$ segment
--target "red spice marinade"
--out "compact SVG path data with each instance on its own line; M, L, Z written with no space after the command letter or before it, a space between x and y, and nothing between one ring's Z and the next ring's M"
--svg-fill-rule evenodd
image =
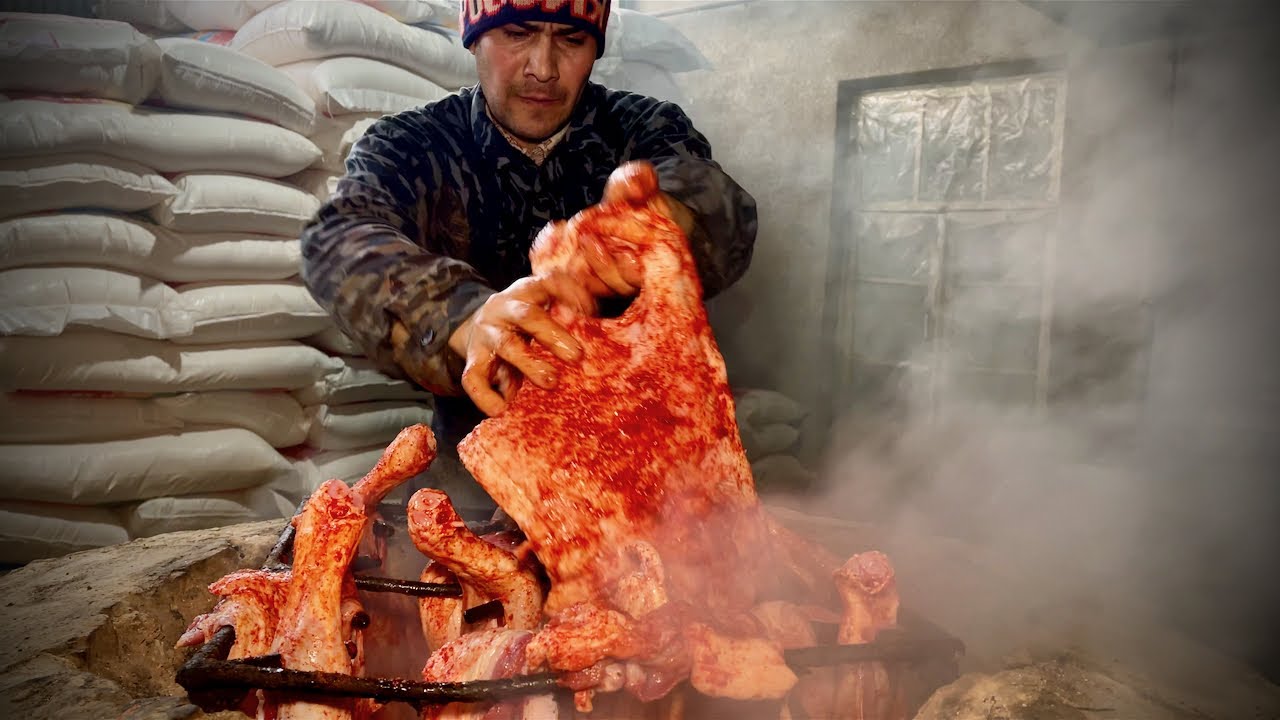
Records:
M635 542L651 543L661 557L667 599L714 611L748 609L755 600L759 570L767 566L764 519L737 431L725 367L706 318L701 287L686 239L675 224L657 209L656 180L649 169L628 179L643 186L624 201L607 201L543 232L531 253L535 273L556 269L572 271L588 243L598 242L611 252L635 256L643 273L642 289L627 310L618 318L588 318L560 306L551 312L584 346L584 358L579 363L563 363L536 344L531 352L556 366L561 379L550 392L526 382L501 415L483 422L459 447L464 464L525 532L553 582L545 610L552 615L579 601L609 606L608 591L619 575L634 571L622 553Z

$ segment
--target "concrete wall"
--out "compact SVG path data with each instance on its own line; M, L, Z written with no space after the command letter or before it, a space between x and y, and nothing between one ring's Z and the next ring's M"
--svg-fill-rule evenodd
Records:
M824 395L823 353L831 352L820 332L831 229L837 90L841 81L952 67L1055 56L1067 51L1072 40L1059 26L1039 12L1018 2L846 2L760 1L668 15L663 18L686 34L714 64L714 69L680 75L679 80L689 99L687 110L712 143L717 159L758 199L760 230L752 267L743 281L710 304L713 320L734 383L778 389L816 409ZM650 3L641 9L660 12L666 3Z

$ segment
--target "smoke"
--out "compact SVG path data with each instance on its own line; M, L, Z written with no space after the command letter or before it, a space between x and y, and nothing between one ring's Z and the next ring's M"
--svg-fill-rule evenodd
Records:
M1121 3L751 3L670 18L717 63L717 71L684 80L695 121L710 137L723 164L760 199L761 231L752 273L711 310L732 376L812 400L816 415L833 396L838 404L821 462L822 488L776 500L850 523L868 523L899 564L905 603L926 608L969 640L998 654L1039 632L1058 645L1100 642L1131 619L1178 629L1280 678L1273 551L1280 546L1275 322L1277 142L1274 81L1266 75L1277 59L1264 16L1187 4ZM899 354L897 365L874 375L850 356L908 324L935 321L898 315L888 292L855 292L849 275L820 294L831 257L824 245L876 237L847 231L869 194L852 198L840 184L837 84L927 70L1060 57L1066 97L1056 213L1049 245L994 241L965 267L976 277L996 277L1000 268L1024 266L1041 273L1050 301L1031 293L1032 315L1046 324L1028 351L1035 380L1018 392L1031 403L995 398L978 375L962 372L983 352L1007 357L1024 347L989 329L1027 319L1026 307L974 284L953 283L944 302L969 314L942 318L938 327L974 326L970 337L919 338ZM812 318L833 301L864 321L848 344ZM845 400L846 388L815 371L829 352L836 366L854 368L844 380L873 390ZM916 232L901 226L880 236L903 246ZM882 190L898 175L862 167L879 185ZM1007 141L1030 142L1028 125L1011 127ZM1056 67L1050 63L1020 69L1024 76ZM949 187L964 184L962 167Z
M1275 659L1273 611L1280 597L1269 569L1277 542L1274 440L1277 415L1259 400L1274 389L1275 350L1267 311L1275 251L1255 241L1275 239L1258 210L1275 147L1271 122L1246 75L1263 59L1240 52L1257 39L1235 31L1171 42L1171 100L1139 73L1086 79L1067 90L1089 95L1090 116L1066 118L1100 134L1067 133L1082 188L1063 188L1053 289L1047 410L1029 413L977 400L972 377L936 372L967 364L954 346L920 348L935 373L930 393L893 393L890 413L867 415L853 408L830 451L826 475L832 490L813 507L843 509L857 519L883 525L898 543L933 534L959 538L1013 579L991 591L1016 594L1020 606L1046 608L1033 623L1056 628L1052 642L1109 648L1103 608L1155 615L1222 649L1265 665ZM956 306L973 299L974 290L962 290L949 300ZM1128 115L1098 122L1100 113L1124 107ZM1006 305L985 318L994 324L1005 321ZM1002 618L1000 623L1026 633L1027 625ZM1077 75L1092 71L1084 59Z

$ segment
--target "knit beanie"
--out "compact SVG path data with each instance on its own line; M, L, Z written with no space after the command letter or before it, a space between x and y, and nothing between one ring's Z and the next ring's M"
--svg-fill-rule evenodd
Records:
M460 21L463 46L469 49L484 32L510 23L529 22L551 22L574 26L593 35L597 43L597 59L603 54L605 46L605 30L609 15L611 0L461 0Z

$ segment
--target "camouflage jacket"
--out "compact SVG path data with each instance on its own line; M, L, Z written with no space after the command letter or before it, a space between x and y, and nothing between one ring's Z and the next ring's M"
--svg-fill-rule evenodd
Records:
M446 346L449 336L489 295L531 272L527 253L537 233L550 221L564 219L599 201L608 175L625 160L652 160L663 190L692 209L697 221L690 242L708 298L737 280L749 265L757 226L755 201L713 162L709 145L677 105L588 83L571 118L568 131L540 166L509 144L489 118L480 88L467 88L436 103L380 119L353 147L336 190L302 234L304 281L317 300L384 371L401 378L408 375L393 361L389 335L393 319L399 319L419 341L413 348L414 378L438 396L460 395L462 360Z

